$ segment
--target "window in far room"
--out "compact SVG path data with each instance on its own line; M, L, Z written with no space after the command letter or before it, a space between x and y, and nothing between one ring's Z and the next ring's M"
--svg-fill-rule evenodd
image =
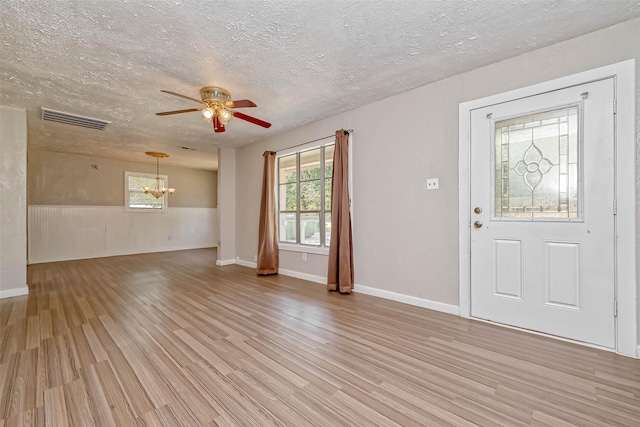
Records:
M156 175L152 174L139 173L135 172L125 172L125 211L130 212L167 212L167 195L157 198L150 194L145 194L142 187L156 188ZM160 180L158 184L161 187L168 187L168 175L159 175Z
M292 152L288 151L279 156L277 164L278 206L278 229L279 243L286 245L296 245L303 247L328 248L330 242L331 226L331 180L333 169L334 137L318 141L318 145L305 147L299 151Z

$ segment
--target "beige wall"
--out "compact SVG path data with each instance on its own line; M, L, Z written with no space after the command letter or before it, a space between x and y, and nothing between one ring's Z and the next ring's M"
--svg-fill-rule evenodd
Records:
M0 298L26 294L28 290L26 276L27 253L26 204L26 187L27 123L25 110L0 106Z
M150 158L148 163L134 162L79 155L41 151L28 151L28 205L72 205L95 206L124 206L124 171L156 174L155 159ZM169 184L177 190L169 199L169 207L217 207L217 172L213 171L166 166L160 160L160 173L169 177Z
M490 65L371 104L344 113L238 149L237 156L237 196L237 254L241 260L252 261L257 245L262 156L263 150L277 150L332 134L339 128L353 128L353 209L355 282L360 285L457 306L459 290L458 241L458 119L460 103L500 93L633 58L640 66L640 50L638 46L640 19L631 21ZM300 254L290 252L281 257L281 268L326 277L326 256L309 254L307 262L301 261ZM426 192L426 178L440 178L440 190ZM636 73L636 91L640 90L640 82ZM640 184L640 174L630 178ZM636 119L637 127L640 122L639 114Z

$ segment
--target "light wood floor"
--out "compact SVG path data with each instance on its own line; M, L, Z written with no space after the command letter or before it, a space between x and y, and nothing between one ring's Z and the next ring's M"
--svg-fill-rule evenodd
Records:
M257 277L252 269L238 266L215 267L215 251L209 249L31 265L28 269L30 296L0 300L0 427L18 425L83 426L174 425L293 426L401 426L640 425L640 361L605 352L359 294L343 295L327 292L323 286L283 276Z

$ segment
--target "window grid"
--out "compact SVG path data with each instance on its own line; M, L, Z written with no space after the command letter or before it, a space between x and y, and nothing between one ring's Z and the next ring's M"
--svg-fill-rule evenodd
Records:
M286 209L287 186L295 183L286 179L286 175L282 176L281 160L294 154L289 154L278 157L278 224L279 228L283 227L282 215L290 214L295 215L295 239L288 238L286 228L284 231L284 240L282 230L278 230L278 239L280 243L323 248L328 246L326 235L327 231L326 222L327 217L330 217L330 209L327 216L326 193L331 191L331 187L327 188L326 181L332 177L327 175L326 170L327 166L326 149L333 147L334 143L303 150L295 153L295 181L296 199L296 210ZM302 179L302 168L301 155L314 150L319 150L319 178L314 178ZM318 182L320 189L317 202L319 209L303 209L302 190L304 183ZM317 217L319 235L317 244L305 242L306 238L305 234L306 224L303 230L303 218L316 214ZM281 200L284 194L285 201Z
M145 194L141 187L145 186L149 186L153 188L156 184L156 175L143 173L129 172L125 172L125 210L128 212L165 212L167 208L167 202L166 195L157 199L153 196L149 194ZM165 186L168 180L168 176L164 175L160 175L160 186Z
M573 105L567 107L496 122L495 127L496 151L495 161L496 169L496 218L577 218L579 215L577 193L578 167L578 124L579 106ZM511 147L515 138L522 143L523 132L529 135L526 140L529 148L512 157ZM524 181L530 190L526 202L522 194L517 197L518 201L514 203L512 190ZM545 129L554 129L552 137L556 142L554 149L548 145L549 135L545 135ZM547 178L547 172L555 173L556 178L550 182ZM557 152L549 160L545 154L549 150ZM546 200L541 200L538 191L546 192ZM546 145L546 149L539 145L540 141ZM550 186L556 187L553 192Z

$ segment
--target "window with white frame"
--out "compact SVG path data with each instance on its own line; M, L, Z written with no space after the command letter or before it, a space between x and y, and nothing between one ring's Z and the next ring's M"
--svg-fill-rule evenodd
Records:
M157 183L155 174L149 174L133 172L125 172L125 210L128 212L167 212L168 203L168 195L157 198L150 194L144 194L143 187L155 188L157 184L161 187L168 187L168 175L159 175L160 181Z
M299 151L284 150L277 158L278 232L280 245L298 245L302 248L306 247L329 248L331 229L331 179L333 171L333 160L335 141L332 137L318 142L315 146L305 146Z

